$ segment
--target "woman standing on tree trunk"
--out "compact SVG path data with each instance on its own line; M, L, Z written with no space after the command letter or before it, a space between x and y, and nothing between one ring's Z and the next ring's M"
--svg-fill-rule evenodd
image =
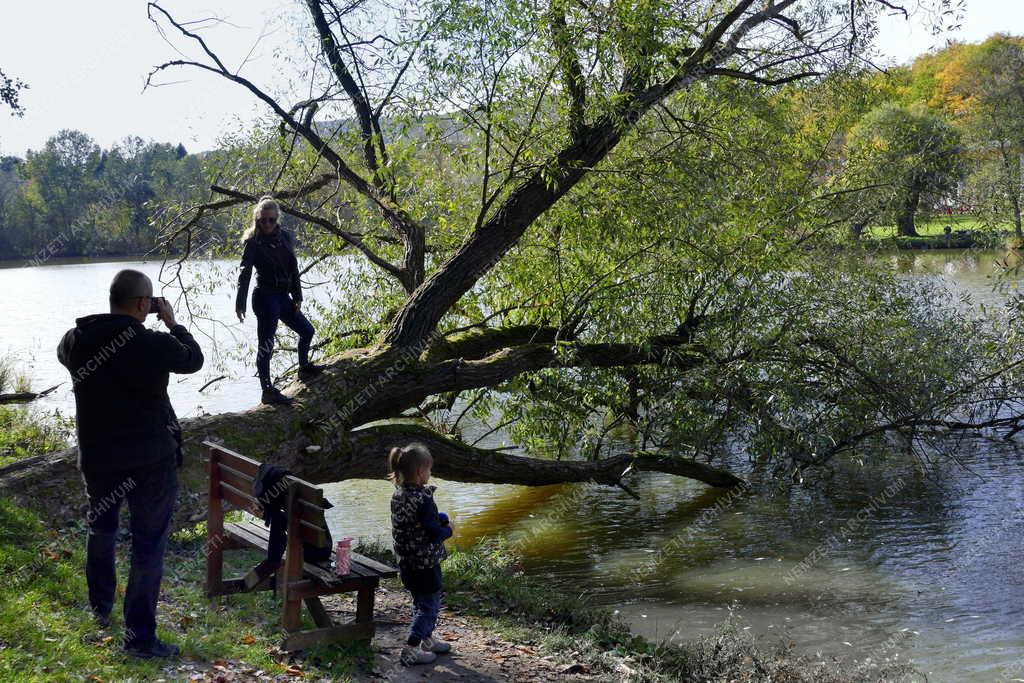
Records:
M262 404L289 404L293 400L281 393L273 384L270 377L270 363L278 321L283 322L298 335L299 376L306 380L319 374L322 368L309 362L308 353L315 329L301 311L302 293L294 247L294 238L280 226L280 206L271 196L262 196L253 210L253 223L243 235L243 251L236 298L236 311L239 321L244 321L249 284L253 266L257 272L257 283L252 295L252 307L257 319L258 346L256 364L262 390Z

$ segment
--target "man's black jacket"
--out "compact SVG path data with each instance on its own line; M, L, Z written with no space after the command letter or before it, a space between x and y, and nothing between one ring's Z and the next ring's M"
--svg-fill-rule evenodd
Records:
M96 314L77 319L76 326L65 334L57 349L58 359L71 373L76 404L79 465L84 474L117 471L153 464L179 455L180 433L167 392L169 373L192 374L203 367L204 359L199 346L183 325L176 325L167 333L147 329L134 317L121 314Z

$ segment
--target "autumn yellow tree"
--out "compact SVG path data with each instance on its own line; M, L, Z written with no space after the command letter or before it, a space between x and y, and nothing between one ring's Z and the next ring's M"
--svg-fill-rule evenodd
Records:
M954 116L963 130L967 148L974 167L968 186L971 201L981 213L1000 218L1011 215L1016 236L1022 238L1021 166L1024 161L1024 38L999 33L980 44L955 46L934 59L940 67L934 71L932 104L940 106Z

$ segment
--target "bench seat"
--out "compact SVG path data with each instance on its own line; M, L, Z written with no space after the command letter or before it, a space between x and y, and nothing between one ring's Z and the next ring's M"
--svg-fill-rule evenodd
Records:
M397 570L393 568L354 552L350 552L350 572L339 577L335 572L332 561L317 563L303 562L303 574L308 578L317 580L329 585L345 582L385 578L397 576ZM239 544L266 552L269 542L270 529L260 522L253 520L248 520L241 522L224 524L224 535Z

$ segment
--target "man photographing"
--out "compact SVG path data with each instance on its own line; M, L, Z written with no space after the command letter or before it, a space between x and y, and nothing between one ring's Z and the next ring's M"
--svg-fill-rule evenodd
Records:
M153 297L152 283L146 275L134 270L120 270L110 285L110 313L85 316L76 320L76 326L65 334L58 347L58 360L71 372L75 397L79 460L88 498L88 533L86 571L90 606L99 625L107 627L115 596L115 546L121 502L128 500L132 544L130 573L124 601L125 652L140 657L167 657L179 654L178 647L157 640L155 615L163 569L163 561L177 487L177 468L180 464L180 432L167 392L169 373L192 374L202 367L204 359L199 346L184 326L177 323L171 306L162 298ZM144 328L143 322L152 311L168 328L169 334Z

